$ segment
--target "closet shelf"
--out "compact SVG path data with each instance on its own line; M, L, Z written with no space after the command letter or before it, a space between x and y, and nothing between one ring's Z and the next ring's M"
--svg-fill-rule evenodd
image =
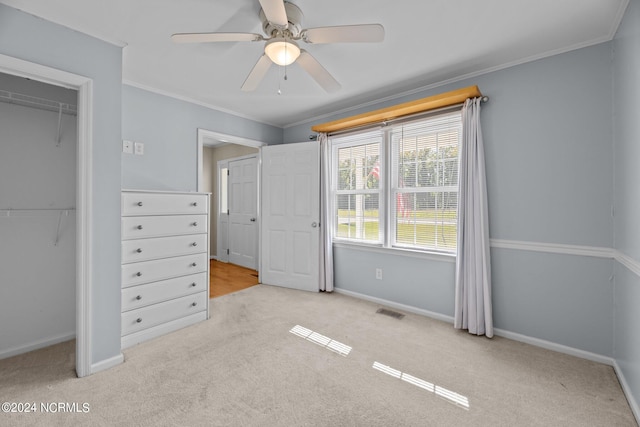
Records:
M46 208L42 209L4 209L0 210L0 218L15 218L38 217L57 216L58 219L56 228L55 239L52 245L57 246L60 238L60 229L63 217L69 216L69 213L75 211L75 208L53 209Z
M77 115L77 106L72 104L41 98L3 90L0 90L0 102L4 102L9 103L56 112L61 112L64 114L75 116Z

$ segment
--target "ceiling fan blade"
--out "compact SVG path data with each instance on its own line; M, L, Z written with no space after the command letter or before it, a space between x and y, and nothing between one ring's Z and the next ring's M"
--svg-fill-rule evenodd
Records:
M323 43L358 42L380 42L384 40L385 33L383 25L378 24L364 24L360 25L352 25L328 27L322 27L306 29L302 31L302 38L305 42L318 44Z
M296 62L323 88L326 92L334 92L340 89L342 87L327 70L311 55L306 50L301 50L301 53Z
M258 0L266 17L269 22L273 25L281 29L286 29L288 25L288 19L285 7L283 0Z
M266 54L263 54L259 59L245 80L241 88L241 90L246 92L255 90L258 86L264 77L271 66L272 62Z
M214 42L231 42L254 41L260 41L265 39L261 35L250 33L222 33L180 33L174 34L170 37L174 42L181 43L191 43Z

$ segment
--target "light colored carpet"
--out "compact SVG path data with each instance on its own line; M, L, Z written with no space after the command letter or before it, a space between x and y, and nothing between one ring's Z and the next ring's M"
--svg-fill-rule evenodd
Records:
M0 361L0 402L62 402L89 403L89 413L0 413L0 425L72 426L158 426L169 425L194 426L579 426L636 426L635 421L611 367L496 337L491 340L454 330L451 325L409 313L401 320L375 313L378 305L337 294L315 294L261 285L211 300L212 316L210 320L126 350L124 364L80 380L74 376L74 342L70 342ZM340 349L338 342L353 348L347 356L290 332L296 324L336 341L328 346ZM376 363L390 367L395 377L372 367Z

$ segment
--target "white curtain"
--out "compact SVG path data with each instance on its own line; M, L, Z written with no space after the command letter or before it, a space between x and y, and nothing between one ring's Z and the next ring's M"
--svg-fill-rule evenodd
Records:
M459 174L457 247L455 294L455 308L454 327L458 329L467 329L471 334L493 336L493 328L491 294L491 281L488 212L483 142L480 121L480 108L481 98L474 98L466 101L462 110L462 133Z
M330 207L330 179L331 153L328 138L326 133L320 133L318 136L318 141L320 145L320 198L321 196L320 205L321 210L320 219L320 291L332 292L334 288L333 271L333 257L331 235L332 225Z

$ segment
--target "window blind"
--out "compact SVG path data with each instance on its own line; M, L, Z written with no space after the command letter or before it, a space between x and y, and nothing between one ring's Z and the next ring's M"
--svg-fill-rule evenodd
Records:
M461 133L461 116L459 111L397 126L391 130L391 199L395 201L391 208L391 214L394 246L437 250L446 252L455 251L456 235L458 183L458 150Z

